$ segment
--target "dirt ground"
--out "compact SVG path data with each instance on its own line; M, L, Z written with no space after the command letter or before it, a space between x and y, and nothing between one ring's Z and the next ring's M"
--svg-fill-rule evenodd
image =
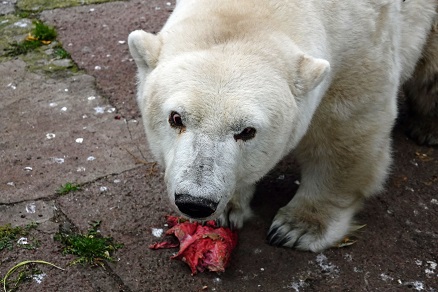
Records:
M175 250L151 251L146 246L160 240L151 233L152 228L166 230L164 216L172 212L167 203L162 170L151 172L150 167L137 163L125 149L144 161L153 161L146 144L135 99L135 65L129 54L126 40L129 32L136 29L158 32L173 8L174 2L154 0L146 1L133 0L80 6L44 11L38 17L56 28L59 40L82 71L74 74L59 73L48 75L41 71L31 72L28 59L2 60L0 87L5 90L0 95L0 149L2 170L0 177L0 225L8 223L19 225L34 221L41 223L31 235L42 243L36 250L15 249L0 251L0 275L4 276L7 270L15 264L31 258L48 260L67 268L65 272L46 268L43 281L31 281L20 286L19 291L281 291L438 291L438 152L436 148L418 146L404 135L403 117L404 103L400 101L401 115L394 132L394 163L385 191L367 201L357 218L358 224L367 224L358 234L357 244L344 248L334 248L317 254L270 246L266 242L266 233L278 208L286 204L297 190L300 178L298 166L292 157L287 157L259 183L252 205L256 215L239 233L239 242L228 268L224 274L206 273L191 276L189 268L183 263L169 259ZM84 232L91 220L103 220L99 231L125 245L115 253L116 262L106 264L104 269L77 265L66 266L73 256L60 254L60 244L52 239L63 221ZM55 195L55 190L66 180L82 184L81 191L61 196ZM46 118L49 103L56 99L59 109L62 105L73 110ZM53 155L64 155L65 164L48 163ZM48 133L56 133L61 140L39 139ZM73 142L78 136L85 139L81 146ZM33 174L22 170L29 165L34 167ZM105 114L100 115L95 107L104 107ZM18 87L12 94L12 81ZM92 156L96 158L95 164L87 159ZM36 212L26 212L34 205Z

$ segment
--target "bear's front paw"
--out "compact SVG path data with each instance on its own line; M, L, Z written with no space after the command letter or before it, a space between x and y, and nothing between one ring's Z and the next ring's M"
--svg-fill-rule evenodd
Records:
M249 219L252 215L252 212L250 208L237 208L232 206L228 206L224 212L217 220L218 225L225 227L228 227L234 230L242 228L245 221Z
M350 230L350 226L351 218L354 212L347 209L339 210L327 214L326 210L320 212L314 208L308 210L289 206L285 206L279 210L269 230L267 238L268 242L272 245L296 248L302 250L308 250L314 252L318 252L334 246L341 241Z

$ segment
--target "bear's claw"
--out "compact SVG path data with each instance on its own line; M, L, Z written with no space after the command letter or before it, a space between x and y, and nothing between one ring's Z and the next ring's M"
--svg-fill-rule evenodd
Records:
M270 245L282 247L281 246L292 248L296 248L300 242L300 238L307 232L300 230L297 226L293 227L288 224L279 225L274 222L271 227L269 231L267 236L267 240ZM300 249L308 249L302 247Z
M318 252L336 245L350 230L351 224L351 219L355 209L354 208L338 209L334 209L329 213L325 213L327 209L323 211L314 210L314 212L308 211L304 203L296 201L280 209L275 217L267 235L267 240L270 245L301 249L302 250L308 250L314 252ZM331 218L331 220L323 220L326 218Z
M285 246L295 248L302 234L302 233L295 237L292 237L289 233L291 232L283 233L279 227L271 227L270 231L268 232L267 239L269 244L275 246L280 246L278 247Z
M250 209L243 210L239 208L234 208L228 207L224 212L216 221L219 227L220 226L224 227L228 227L233 230L241 229L242 228L245 221L247 220L251 217L252 213Z

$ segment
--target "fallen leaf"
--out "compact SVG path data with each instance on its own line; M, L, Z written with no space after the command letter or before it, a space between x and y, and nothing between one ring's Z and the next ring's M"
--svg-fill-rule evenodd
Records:
M34 41L39 39L35 37L29 33L26 37L26 40L29 41Z

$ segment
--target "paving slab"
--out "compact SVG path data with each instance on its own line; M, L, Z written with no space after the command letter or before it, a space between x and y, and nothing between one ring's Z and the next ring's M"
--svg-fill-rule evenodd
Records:
M39 223L37 224L48 222L54 217L56 207L53 201L44 201L41 200L37 201L27 201L15 204L5 205L0 205L0 226L7 224L11 224L12 227L23 226L33 223ZM52 229L46 231L57 231L57 225L55 229L52 224Z
M101 268L81 266L81 265L70 266L68 265L75 257L61 254L61 246L53 241L52 237L38 229L31 232L24 240L34 243L38 241L39 245L38 249L30 250L19 247L14 247L13 251L5 250L1 252L0 273L3 278L7 271L15 265L25 261L32 261L43 260L54 264L65 269L61 270L42 264L35 264L32 266L40 271L29 281L18 284L18 291L118 291L126 291L123 284L115 277L107 271ZM12 280L17 276L13 274L8 280ZM14 287L11 281L8 281L10 288Z
M61 185L70 182L78 184L91 181L109 174L122 172L135 167L135 162L128 153L135 153L141 157L140 151L147 152L144 140L139 144L137 139L144 139L143 128L136 120L126 121L117 114L116 109L112 106L96 91L94 77L84 74L79 74L60 80L29 72L24 61L18 59L0 64L0 75L5 76L0 81L0 109L2 113L0 128L2 139L0 143L0 156L4 166L0 175L0 191L3 195L0 199L0 203L10 203L39 198L54 194Z
M158 32L173 9L175 3L162 0L153 0L147 1L138 0L134 1L115 2L96 5L91 5L45 11L41 14L41 18L48 23L56 27L59 35L59 39L70 53L78 66L93 74L97 79L103 94L109 98L111 104L119 110L122 116L128 119L135 118L139 116L135 99L135 78L126 78L135 76L136 68L128 50L127 38L130 32L136 29L142 29L152 32ZM91 38L90 32L94 32Z
M38 12L44 10L52 9L62 7L68 7L82 5L86 5L96 3L102 3L112 1L110 0L64 0L60 1L44 0L19 0L17 3L17 7L22 10Z

